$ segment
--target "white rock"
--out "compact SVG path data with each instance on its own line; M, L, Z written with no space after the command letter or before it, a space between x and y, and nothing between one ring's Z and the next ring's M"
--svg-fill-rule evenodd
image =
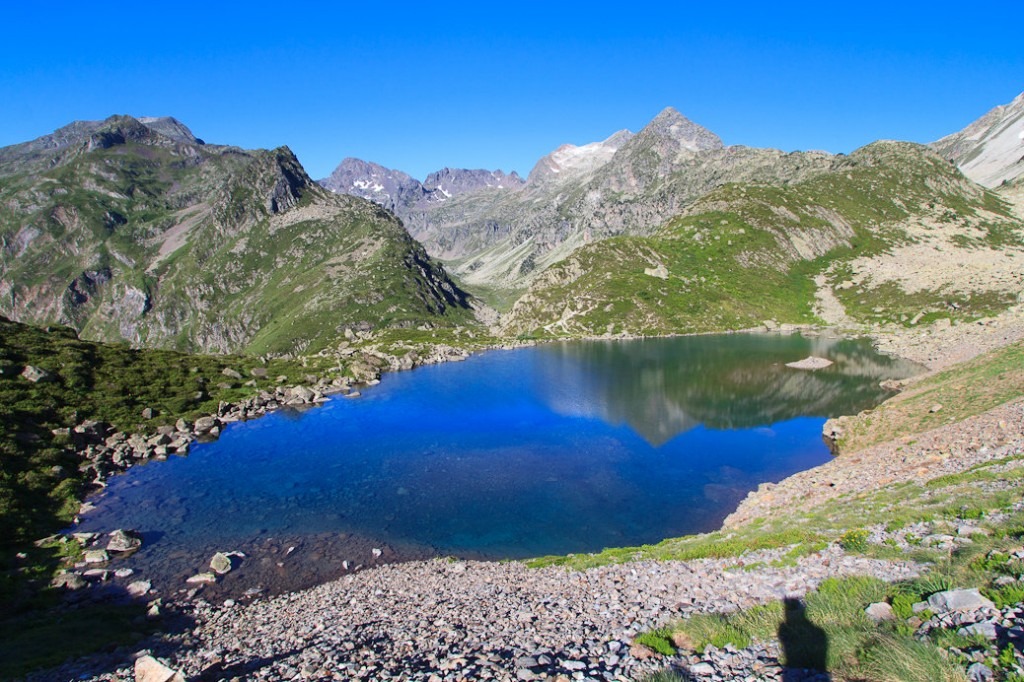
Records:
M136 660L134 668L135 678L136 682L185 682L184 676L180 673L168 667L151 656L143 656Z

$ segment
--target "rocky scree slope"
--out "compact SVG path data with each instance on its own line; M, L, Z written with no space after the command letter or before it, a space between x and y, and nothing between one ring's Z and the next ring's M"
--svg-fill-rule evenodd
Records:
M117 115L101 122L77 122L37 140L0 150L0 313L23 322L69 324L86 338L184 350L276 352L316 351L348 329L456 325L474 321L468 298L426 254L391 214L358 198L334 195L313 183L288 147L254 151L204 144L174 119L139 119Z
M503 321L504 331L512 335L556 335L656 334L746 328L771 318L796 324L826 318L821 299L835 303L840 315L828 322L917 324L941 317L971 319L996 312L1016 302L1022 289L1020 270L1022 224L1005 201L967 179L929 149L909 143L878 142L834 160L831 169L790 185L731 183L702 196L649 236L621 236L586 246L540 275Z
M982 185L991 188L1008 183L1024 174L1024 92L1009 103L996 107L961 131L954 133L930 144L935 151L955 165L968 177Z

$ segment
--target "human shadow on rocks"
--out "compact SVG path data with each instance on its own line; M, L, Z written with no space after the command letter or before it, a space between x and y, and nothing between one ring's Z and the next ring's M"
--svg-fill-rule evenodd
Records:
M784 603L784 620L778 628L778 635L785 662L782 678L783 682L823 682L833 679L827 670L828 648L828 638L826 632L807 618L804 604L798 598L785 598Z

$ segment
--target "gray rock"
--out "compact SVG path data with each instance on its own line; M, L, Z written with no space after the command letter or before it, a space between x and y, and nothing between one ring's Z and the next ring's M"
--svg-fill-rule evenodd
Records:
M143 542L136 531L119 529L110 533L110 539L106 548L108 552L131 552L140 548Z
M968 679L972 682L990 682L994 679L994 675L991 669L979 662L976 662L968 667L967 672Z
M151 656L143 656L135 661L134 672L136 682L185 682L184 676L180 673L168 667Z
M965 636L969 636L980 635L989 640L993 640L997 639L997 629L995 623L988 621L981 622L972 624L959 629L958 634Z
M896 616L890 604L883 602L877 602L869 605L865 610L865 614L875 622L895 620Z
M129 594L136 597L140 597L143 596L149 592L152 586L150 581L146 580L138 580L140 581L135 581L129 584L126 589Z
M211 584L216 583L217 578L215 574L210 572L203 572L185 579L187 584Z
M148 420L154 418L154 410L148 407L143 409L141 414L142 418Z
M200 417L195 421L194 430L197 434L205 434L210 432L218 426L218 420L214 417Z
M242 375L237 371L231 368L224 368L222 371L222 375L233 379L240 380L242 379Z
M232 562L230 557L224 553L220 552L216 552L213 556L210 562L210 568L218 574L222 575L232 571Z
M811 371L828 367L835 363L825 358L810 356L809 357L795 362L786 363L786 366L794 369L811 370Z
M87 550L84 554L84 560L86 564L99 563L105 563L109 561L109 556L106 550L98 549L100 550Z
M88 584L79 574L68 572L56 575L51 583L54 587L61 588L65 588L71 590L77 590L83 588Z
M299 404L311 402L314 398L315 392L308 387L299 385L285 391L285 396L289 403L294 403Z
M689 670L691 674L696 675L710 676L715 674L715 670L714 666L706 662L700 662L690 666Z
M43 369L30 365L26 365L21 373L21 376L32 383L48 383L56 381L56 376L53 374Z
M250 374L254 377L259 378L265 378L268 376L268 372L266 368L261 367L257 367L250 370Z
M948 590L931 595L928 599L929 607L937 613L943 613L951 611L959 611L976 610L984 608L994 608L994 603L981 595L977 588L970 589Z

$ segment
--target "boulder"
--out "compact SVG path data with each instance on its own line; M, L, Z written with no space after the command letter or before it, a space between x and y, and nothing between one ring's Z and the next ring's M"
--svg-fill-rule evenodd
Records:
M268 372L266 368L261 367L257 367L250 370L251 375L256 378L265 378L268 376Z
M136 531L119 529L110 533L110 539L106 548L108 552L131 552L140 548L142 544L142 539Z
M231 368L224 368L222 371L222 375L233 379L240 380L242 379L242 375L237 371Z
M231 559L227 554L220 552L216 552L213 556L210 562L210 568L219 575L225 574L231 571L233 566Z
M962 636L970 637L976 635L980 635L986 639L992 641L998 639L998 634L996 624L990 621L984 621L968 625L959 629L958 634Z
M312 401L315 395L313 390L305 386L299 385L285 391L285 396L288 400L288 402L297 401L308 402Z
M134 672L136 682L185 682L184 676L180 673L170 668L151 656L142 656L135 661Z
M217 579L215 574L210 572L203 572L186 579L186 583L193 584L215 584Z
M48 383L56 381L56 376L53 374L41 368L29 365L26 365L21 373L21 376L32 383Z
M60 588L62 587L71 590L81 589L87 585L86 581L78 574L69 572L56 575L51 584L55 587Z
M786 363L786 366L791 368L812 371L825 368L830 366L834 363L828 359L814 356L810 356L806 358L795 362Z
M877 602L869 605L865 610L865 614L875 622L895 620L896 616L891 605L885 602Z
M153 408L146 407L142 411L142 418L148 420L153 418L155 414Z
M994 678L994 674L992 670L982 663L976 662L970 665L967 670L967 675L970 682L991 682Z
M105 563L109 561L109 556L106 550L101 549L99 550L89 550L84 552L84 560L86 564Z
M994 608L994 603L981 595L977 588L949 590L933 594L928 599L929 608L936 613L945 613L951 611L971 611L986 608Z
M209 417L200 417L195 421L194 428L195 433L202 435L210 432L219 425L219 421L214 417L207 416Z
M129 584L126 589L129 594L135 597L141 597L147 594L150 590L152 586L150 581L144 580L138 580Z

